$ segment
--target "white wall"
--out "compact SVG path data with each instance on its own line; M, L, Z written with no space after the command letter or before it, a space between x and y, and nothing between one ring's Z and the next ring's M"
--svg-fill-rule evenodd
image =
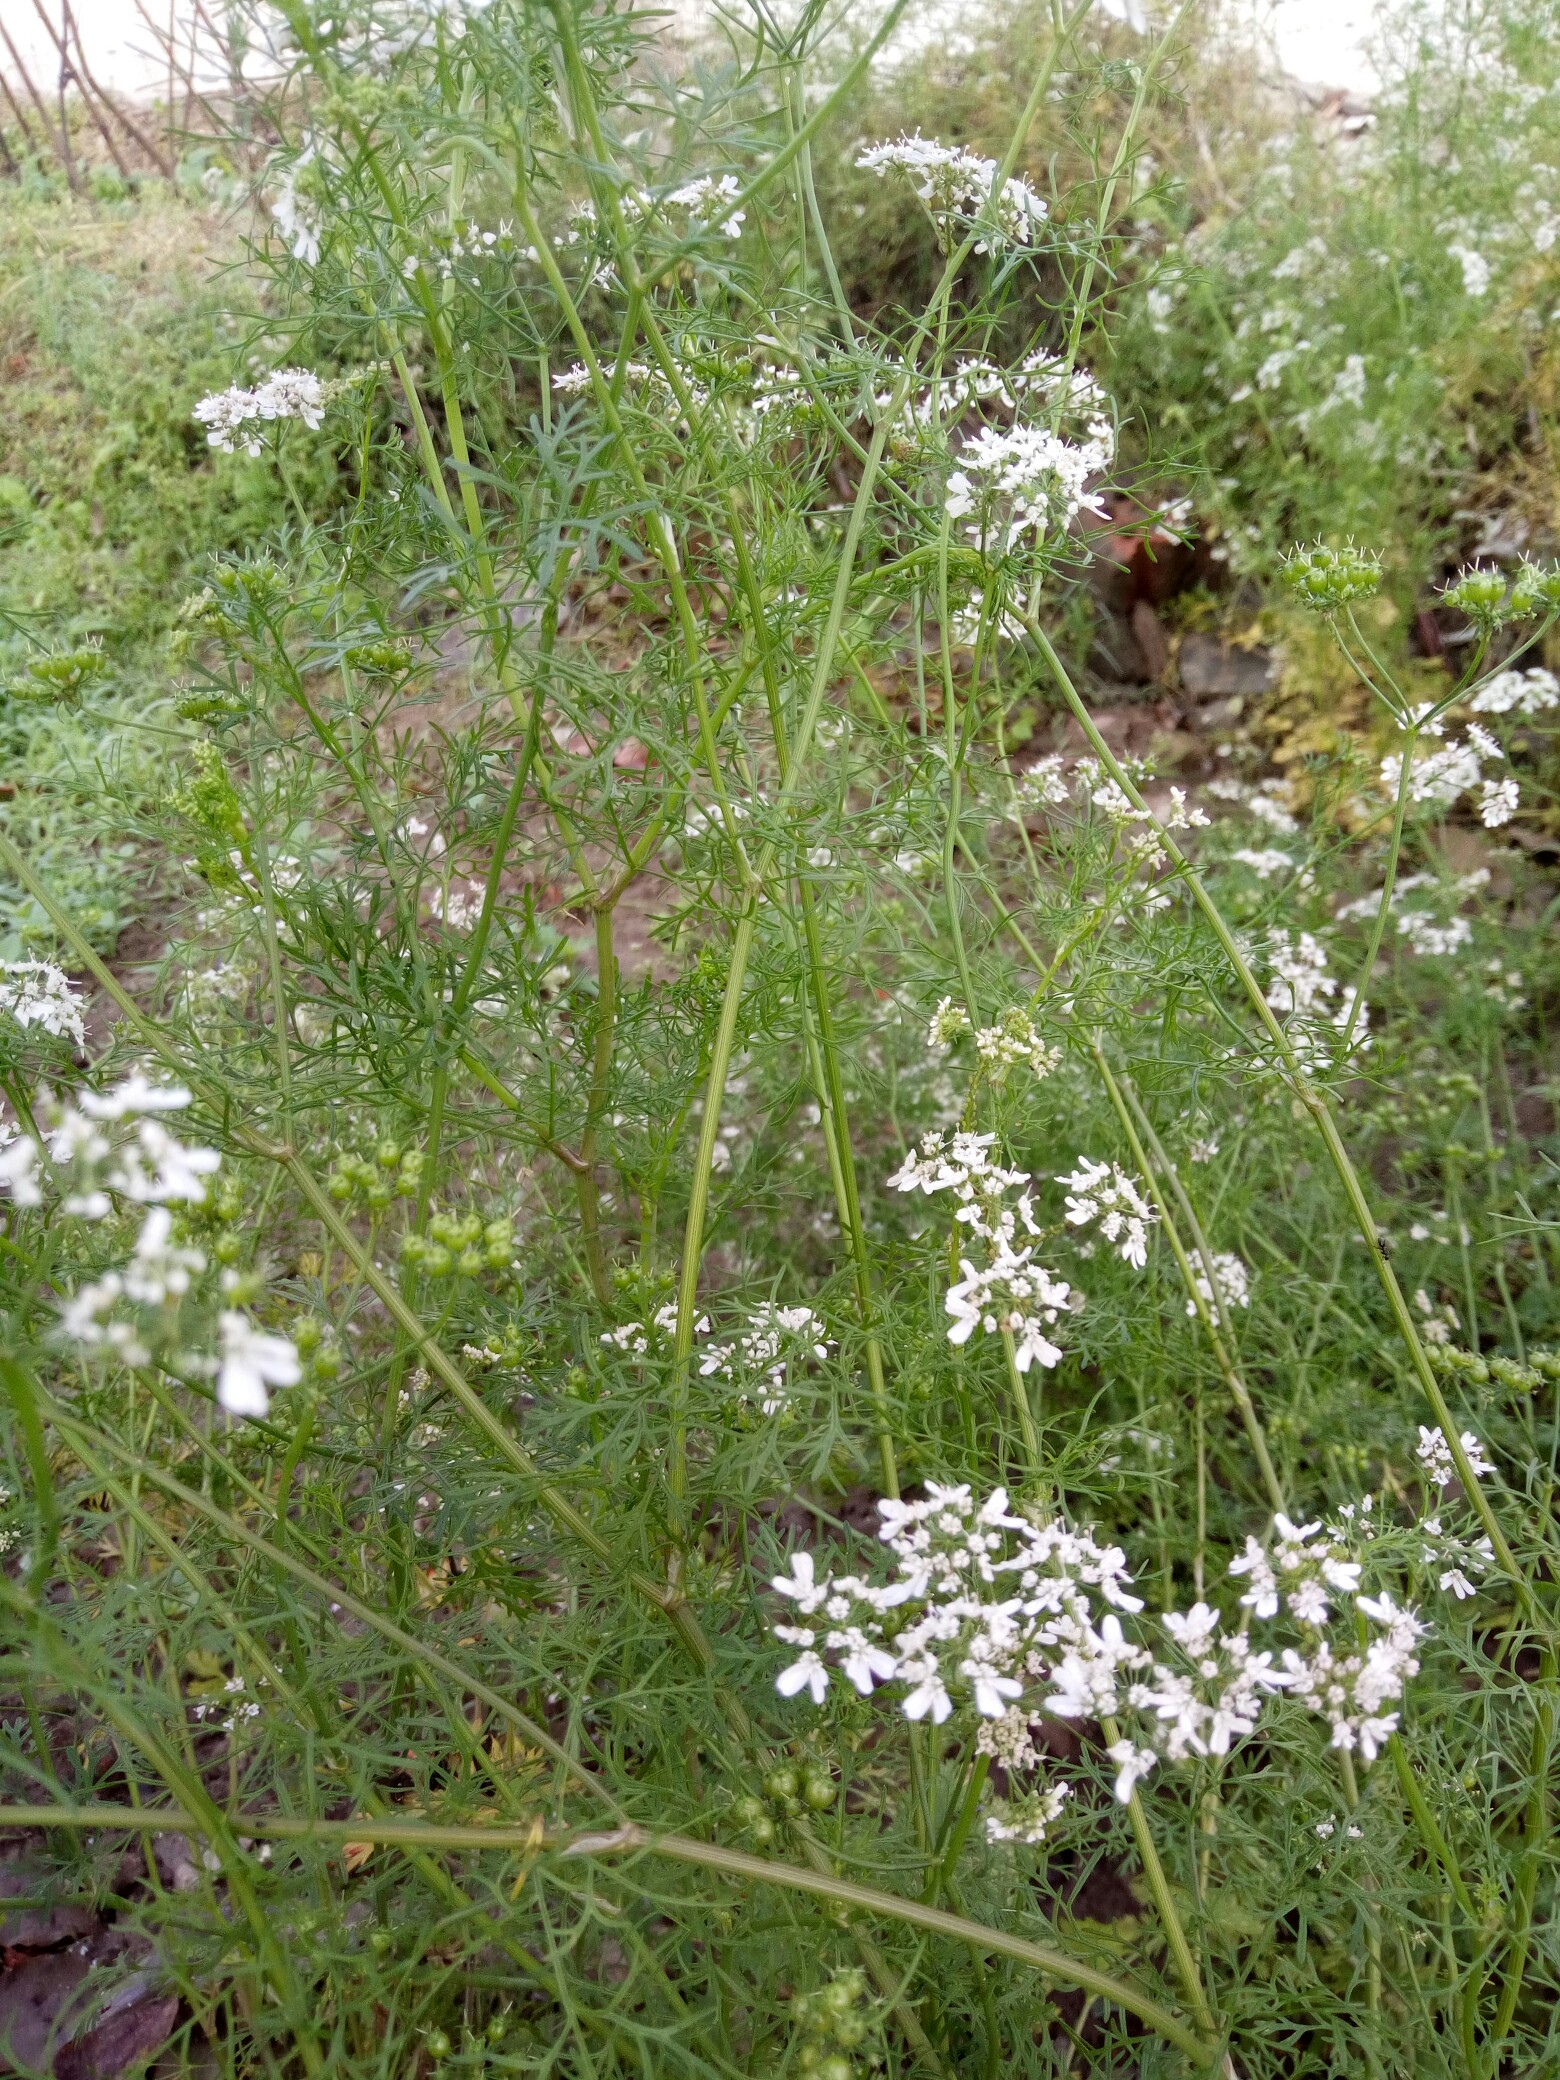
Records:
M1381 0L1260 0L1248 0L1256 19L1268 23L1284 68L1303 81L1368 90L1374 80L1362 47ZM105 85L154 95L166 79L166 63L155 54L155 40L137 14L133 0L70 0L94 73ZM57 78L58 56L30 0L0 0L0 17L40 86ZM149 11L161 22L186 23L192 11L188 0L144 0ZM1137 0L1105 0L1123 14L1135 13ZM42 0L57 23L60 0Z

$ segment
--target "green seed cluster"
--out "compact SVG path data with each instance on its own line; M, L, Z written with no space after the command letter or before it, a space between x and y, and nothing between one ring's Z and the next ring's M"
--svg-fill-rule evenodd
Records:
M305 1317L294 1327L292 1339L308 1373L317 1380L328 1383L339 1377L343 1363L343 1354L340 1346L333 1336L327 1336L320 1322L313 1317Z
M1560 568L1524 563L1509 586L1505 572L1496 567L1470 567L1442 592L1443 604L1463 614L1480 632L1487 633L1509 620L1524 618L1560 607Z
M515 1247L512 1223L506 1217L483 1222L479 1214L438 1212L429 1220L427 1236L412 1233L404 1237L401 1248L403 1262L434 1277L458 1273L469 1276L509 1269L514 1260Z
M820 2080L851 2080L855 2069L845 2053L859 2048L868 2034L869 2019L862 2011L867 1995L865 1975L858 1967L840 1972L823 1988L798 1996L793 2005L794 2017L805 2035L796 2060L800 2069Z
M67 649L29 660L22 679L8 684L5 690L13 700L75 705L85 686L105 672L107 661L101 648L94 643Z
M371 1210L380 1211L389 1206L394 1197L415 1198L418 1192L425 1163L424 1153L414 1149L403 1150L399 1144L389 1139L377 1143L372 1159L351 1153L339 1155L327 1178L327 1191L336 1202L347 1205L360 1198Z
M1461 1379L1473 1385L1483 1387L1493 1383L1512 1395L1527 1395L1537 1393L1544 1383L1560 1384L1560 1353L1543 1349L1529 1350L1526 1364L1497 1354L1488 1357L1453 1345L1428 1344L1425 1351L1432 1368L1443 1377Z
M824 1762L810 1759L801 1769L783 1763L767 1774L762 1783L763 1798L749 1794L737 1800L732 1809L734 1818L759 1848L771 1846L777 1837L776 1811L787 1818L798 1818L805 1809L820 1813L835 1807L839 1789Z
M1378 557L1348 541L1338 549L1319 543L1295 548L1282 563L1283 581L1299 604L1317 612L1332 613L1355 602L1375 596L1383 580Z

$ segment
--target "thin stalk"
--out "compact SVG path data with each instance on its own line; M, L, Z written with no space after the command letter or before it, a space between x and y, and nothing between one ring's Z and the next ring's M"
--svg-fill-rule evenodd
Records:
M1142 1798L1134 1786L1128 1805L1128 1813L1143 1870L1163 1927L1177 1974L1197 2026L1207 2037L1215 2036L1218 2028L1193 1952L1183 1927L1167 1877L1157 1851ZM1100 1721L1108 1745L1115 1746L1122 1738L1119 1723L1109 1715Z
M210 1797L199 1773L127 1704L117 1680L106 1680L82 1661L44 1612L8 1583L2 1583L0 1597L19 1625L28 1628L36 1655L64 1686L88 1698L129 1745L143 1753L192 1821L190 1830L206 1840L217 1857L232 1899L248 1924L260 1969L285 2013L307 2071L312 2075L324 2073L325 2063L286 1952L273 1935L230 1821Z
M623 1812L604 1784L527 1715L475 1675L425 1640L415 1637L341 1584L323 1575L299 1558L157 1465L134 1454L114 1439L90 1431L57 1406L52 1406L51 1418L66 1436L89 1439L97 1454L107 1453L164 1491L175 1503L210 1522L228 1540L245 1547L310 1590L328 1610L333 1604L410 1655L420 1666L431 1688L440 1694L434 1678L480 1700L528 1742L546 1754L586 1792L600 1800L618 1818Z
M543 1831L539 1842L534 1824L474 1826L363 1815L333 1821L274 1814L234 1813L228 1821L233 1830L261 1840L339 1842L353 1841L465 1852L542 1853L572 1859L649 1855L758 1884L809 1894L868 1917L896 1921L988 1955L1009 1957L1060 1983L1075 1986L1128 2012L1204 2069L1222 2055L1209 2024L1202 2036L1128 1980L1097 1970L1051 1945L1038 1943L960 1915L820 1871L630 1824L605 1833ZM67 1806L8 1806L7 1825L80 1831L173 1832L198 1837L206 1833L206 1821L183 1809L163 1807L140 1810L102 1803Z
M1392 902L1412 775L1412 759L1417 740L1417 730L1411 728L1404 733L1400 773L1381 895L1366 951L1362 960L1341 1041L1341 1052L1347 1056L1374 971Z
M1018 1369L1015 1342L1011 1329L1003 1328L1001 1334L1014 1405L1024 1445L1029 1472L1032 1478L1038 1479L1042 1470L1042 1459L1039 1433L1024 1376Z
M1231 929L1175 839L1151 810L1099 731L1044 630L1031 617L1029 631L1069 707L1105 770L1158 833L1159 841L1174 861L1231 965L1284 1069L1292 1091L1313 1119L1341 1185L1417 1377L1446 1443L1459 1479L1488 1535L1499 1567L1514 1584L1529 1623L1547 1638L1553 1631L1511 1549L1497 1517L1468 1460L1457 1423L1427 1357L1406 1298L1382 1248L1375 1218L1326 1098L1312 1085L1284 1030L1275 1017Z
M1244 1426L1273 1511L1287 1514L1287 1506L1251 1395L1234 1364L1224 1340L1219 1317L1204 1296L1170 1211L1169 1200L1143 1140L1151 1140L1155 1154L1171 1179L1201 1258L1209 1292L1217 1296L1220 1290L1212 1257L1191 1203L1157 1139L1125 1074L1117 1082L1096 1035L1089 1047L1135 1158L1160 1209L1161 1222L1190 1300Z

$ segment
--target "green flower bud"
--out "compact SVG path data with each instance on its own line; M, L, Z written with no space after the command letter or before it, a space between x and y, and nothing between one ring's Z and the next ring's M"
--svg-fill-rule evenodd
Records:
M1444 603L1465 615L1477 627L1490 629L1507 618L1507 583L1504 573L1496 569L1474 567L1464 572L1442 594Z
M391 1182L384 1179L376 1179L367 1187L365 1195L368 1205L374 1210L381 1210L389 1206L394 1195Z
M243 1244L241 1235L230 1229L224 1229L215 1237L212 1247L213 1256L220 1265L229 1266L236 1264L241 1256Z
M245 1274L232 1275L225 1288L225 1298L230 1306L239 1307L251 1305L259 1299L264 1290L264 1282L258 1273L250 1272Z
M195 722L210 722L244 713L243 704L237 697L224 691L203 690L187 693L175 703L175 713L183 720Z
M386 1139L378 1143L375 1150L375 1160L382 1169L393 1169L403 1161L403 1154L398 1144L392 1140Z
M292 1339L299 1354L307 1359L320 1347L323 1337L323 1331L317 1319L311 1316L305 1316L297 1323L292 1332Z
M378 1955L382 1955L389 1950L394 1941L394 1934L390 1929L377 1925L370 1933L368 1939L370 1948Z
M748 1794L734 1802L732 1809L733 1816L741 1826L750 1828L759 1821L768 1817L764 1806L760 1800Z
M807 1774L803 1789L803 1796L807 1805L814 1810L823 1811L832 1808L836 1802L837 1788L832 1778L820 1772Z
M483 1251L473 1247L468 1247L460 1251L457 1261L458 1270L465 1276L471 1277L479 1275L485 1267L486 1261Z
M368 677L394 678L409 669L411 662L410 651L394 642L377 641L350 646L344 653L344 661L352 669Z
M780 1801L794 1800L798 1790L798 1774L792 1767L782 1765L771 1772L764 1780L764 1789L771 1798Z
M817 2067L817 2080L852 2080L853 2069L849 2060L838 2052L823 2059Z
M344 1170L335 1170L330 1173L327 1179L327 1192L332 1199L340 1203L350 1200L355 1189L353 1179Z
M450 2039L446 2032L441 2029L433 2029L425 2039L427 2049L431 2057L437 2060L441 2060L449 2055L452 2048Z
M26 666L26 678L8 688L14 699L72 704L78 701L83 687L106 669L106 660L98 645L89 644L29 660Z
M450 1251L439 1243L430 1243L426 1247L423 1259L423 1267L430 1276L439 1277L446 1275L450 1272L454 1261Z
M343 1354L339 1345L331 1343L321 1346L312 1359L312 1370L321 1381L330 1382L338 1378L343 1366Z
M763 1814L751 1824L749 1831L755 1844L760 1847L767 1847L773 1844L776 1838L776 1830L774 1822L767 1814Z
M504 2015L500 2014L492 2017L486 2026L484 2033L485 2040L491 2046L496 2046L502 2042L507 2033L509 2019Z
M1523 563L1514 581L1508 604L1514 615L1531 615L1560 605L1560 567Z
M1380 589L1382 578L1378 559L1349 541L1337 550L1319 542L1311 545L1297 546L1283 562L1280 570L1284 583L1299 604L1316 612L1331 613L1358 600L1374 596Z

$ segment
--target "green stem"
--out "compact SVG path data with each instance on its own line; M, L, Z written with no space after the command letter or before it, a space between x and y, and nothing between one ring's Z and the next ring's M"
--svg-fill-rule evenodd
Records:
M365 1841L397 1847L504 1853L543 1851L569 1860L645 1854L759 1884L809 1894L871 1918L893 1920L988 1955L1009 1957L1058 1982L1077 1987L1131 2014L1205 2070L1222 2055L1209 2023L1202 2036L1129 1981L1095 1969L1059 1949L932 1906L810 1868L764 1858L677 1834L653 1832L628 1823L608 1833L537 1833L534 1825L468 1826L360 1815L337 1821L242 1813L230 1816L232 1830L263 1840L340 1842ZM8 1826L96 1831L205 1833L205 1822L174 1807L134 1810L109 1804L7 1807Z
M1118 1085L1096 1036L1089 1045L1133 1154L1160 1209L1161 1221L1188 1295L1245 1428L1273 1511L1286 1514L1287 1506L1252 1398L1225 1345L1220 1319L1205 1298L1170 1211L1168 1199L1138 1130L1141 1125L1170 1176L1200 1254L1209 1291L1217 1296L1220 1290L1212 1257L1183 1186L1165 1155L1124 1074Z
M1300 1104L1311 1114L1341 1184L1416 1375L1448 1447L1457 1475L1477 1514L1502 1571L1512 1581L1529 1622L1547 1638L1553 1631L1468 1460L1458 1427L1421 1342L1413 1315L1383 1249L1374 1215L1325 1097L1310 1083L1231 930L1180 846L1154 815L1095 724L1044 630L1033 617L1028 628L1060 691L1105 770L1159 834L1159 840L1177 866L1243 988Z
M1409 729L1404 734L1401 768L1386 862L1383 888L1367 948L1360 967L1353 1000L1349 1007L1340 1050L1347 1057L1357 1022L1363 1009L1390 911L1398 864L1411 781L1413 753L1417 742L1417 730Z

